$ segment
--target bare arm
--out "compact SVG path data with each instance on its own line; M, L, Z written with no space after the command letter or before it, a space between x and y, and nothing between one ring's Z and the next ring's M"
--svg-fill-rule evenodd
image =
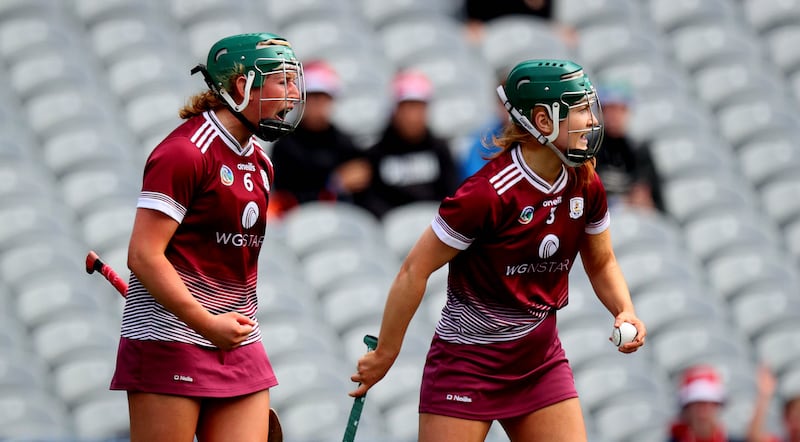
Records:
M128 267L157 301L191 328L205 337L220 348L229 349L241 343L252 331L253 321L246 317L237 313L228 313L224 315L214 315L207 310L193 297L173 266L166 257L165 251L170 240L177 229L178 223L163 213L153 210L141 208L137 210L128 252Z
M459 251L441 242L429 226L423 233L403 263L390 289L385 307L376 351L365 354L359 361L357 367L358 372L350 380L363 384L357 389L349 394L352 396L363 396L369 388L383 378L399 354L407 328L421 301L425 291L428 279L432 273L451 260Z
M769 434L764 429L767 418L769 406L776 388L776 379L767 366L759 366L757 374L757 379L758 394L748 428L746 441L751 442L767 442L773 440Z
M623 322L629 322L637 328L637 336L634 341L623 346L620 350L627 353L635 351L644 344L646 329L643 322L636 316L630 293L613 251L609 229L597 235L587 235L585 241L580 250L583 265L598 298L615 318L614 326L618 326Z

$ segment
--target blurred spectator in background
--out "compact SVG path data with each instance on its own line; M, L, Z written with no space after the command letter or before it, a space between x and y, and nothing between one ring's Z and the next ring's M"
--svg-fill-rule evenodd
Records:
M598 93L603 112L605 133L602 146L596 157L597 159L596 169L605 186L610 206L621 204L628 206L664 211L660 183L648 147L644 145L635 145L629 136L628 127L633 97L629 87L624 83L610 82L598 86Z
M367 190L358 196L355 202L380 217L390 209L417 201L439 201L453 193L459 183L458 170L447 142L433 135L428 125L428 103L433 94L432 82L423 74L416 71L404 71L396 74L392 82L392 89L395 105L389 123L378 142L368 150L367 154L373 169L372 181Z
M472 175L485 165L493 154L499 151L493 144L493 138L501 135L504 127L509 120L509 115L502 102L496 98L495 112L491 114L488 120L477 130L470 135L467 144L464 157L461 160L460 165L461 181ZM511 68L501 68L496 75L498 85L504 85L507 76ZM496 92L492 89L492 96L496 96Z
M500 0L496 1L476 0L465 0L463 10L468 41L474 44L482 41L485 23L499 17L511 15L524 15L538 17L551 22L555 31L569 47L576 47L578 39L578 33L570 26L555 21L554 11L556 0Z
M349 135L338 129L332 122L334 101L340 90L340 80L333 68L324 61L312 61L304 64L307 104L299 127L292 133L277 141L272 148L271 158L276 166L275 180L270 208L276 207L273 213L279 214L299 204L317 200L335 200L352 201L352 194L362 191L368 185L371 172L363 150L358 147Z
M777 385L775 377L767 367L763 366L759 368L757 379L758 395L752 419L748 431L747 442L800 442L800 392L795 392L782 398L783 437L778 437L765 429L770 404L774 396Z
M722 379L714 367L702 364L687 368L682 375L678 391L678 397L680 408L680 414L670 427L669 442L735 442L739 440L728 438L724 424L721 420L720 416L726 396L725 387Z

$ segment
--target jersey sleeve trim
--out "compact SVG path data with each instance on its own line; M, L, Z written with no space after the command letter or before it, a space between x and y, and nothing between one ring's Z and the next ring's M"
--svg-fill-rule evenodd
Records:
M604 216L601 220L596 222L587 224L585 228L585 232L589 234L599 234L607 230L610 226L610 214L607 210Z
M186 213L186 208L181 205L176 201L165 194L154 192L150 192L143 191L138 198L137 207L155 210L163 213L172 218L179 223L181 223Z
M465 237L452 229L444 220L440 215L436 215L431 224L433 231L442 242L449 246L459 250L465 250L471 245L474 239Z

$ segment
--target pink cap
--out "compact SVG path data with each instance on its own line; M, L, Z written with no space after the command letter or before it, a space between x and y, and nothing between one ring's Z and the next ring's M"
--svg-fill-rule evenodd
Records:
M683 374L679 390L679 399L681 407L696 402L708 402L723 403L725 399L725 391L722 379L714 367L707 365L698 365L687 369Z
M303 64L303 74L305 85L306 93L324 93L333 96L337 95L340 90L340 80L335 70L325 61L318 60Z
M433 86L430 80L422 73L418 71L409 70L397 74L394 78L392 84L393 94L396 102L409 101L421 101L426 102L430 100L433 94Z

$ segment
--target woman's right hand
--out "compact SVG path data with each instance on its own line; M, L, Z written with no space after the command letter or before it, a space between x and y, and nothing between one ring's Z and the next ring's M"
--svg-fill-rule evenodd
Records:
M378 350L368 352L360 358L357 364L357 372L350 377L351 381L360 383L357 389L348 394L353 397L360 397L365 395L370 388L384 377L394 362L396 357L386 355L381 351L379 346Z
M229 312L217 315L211 315L207 322L203 325L202 330L197 330L199 333L217 347L223 350L231 350L242 344L247 338L253 330L256 322L248 317L236 312Z

